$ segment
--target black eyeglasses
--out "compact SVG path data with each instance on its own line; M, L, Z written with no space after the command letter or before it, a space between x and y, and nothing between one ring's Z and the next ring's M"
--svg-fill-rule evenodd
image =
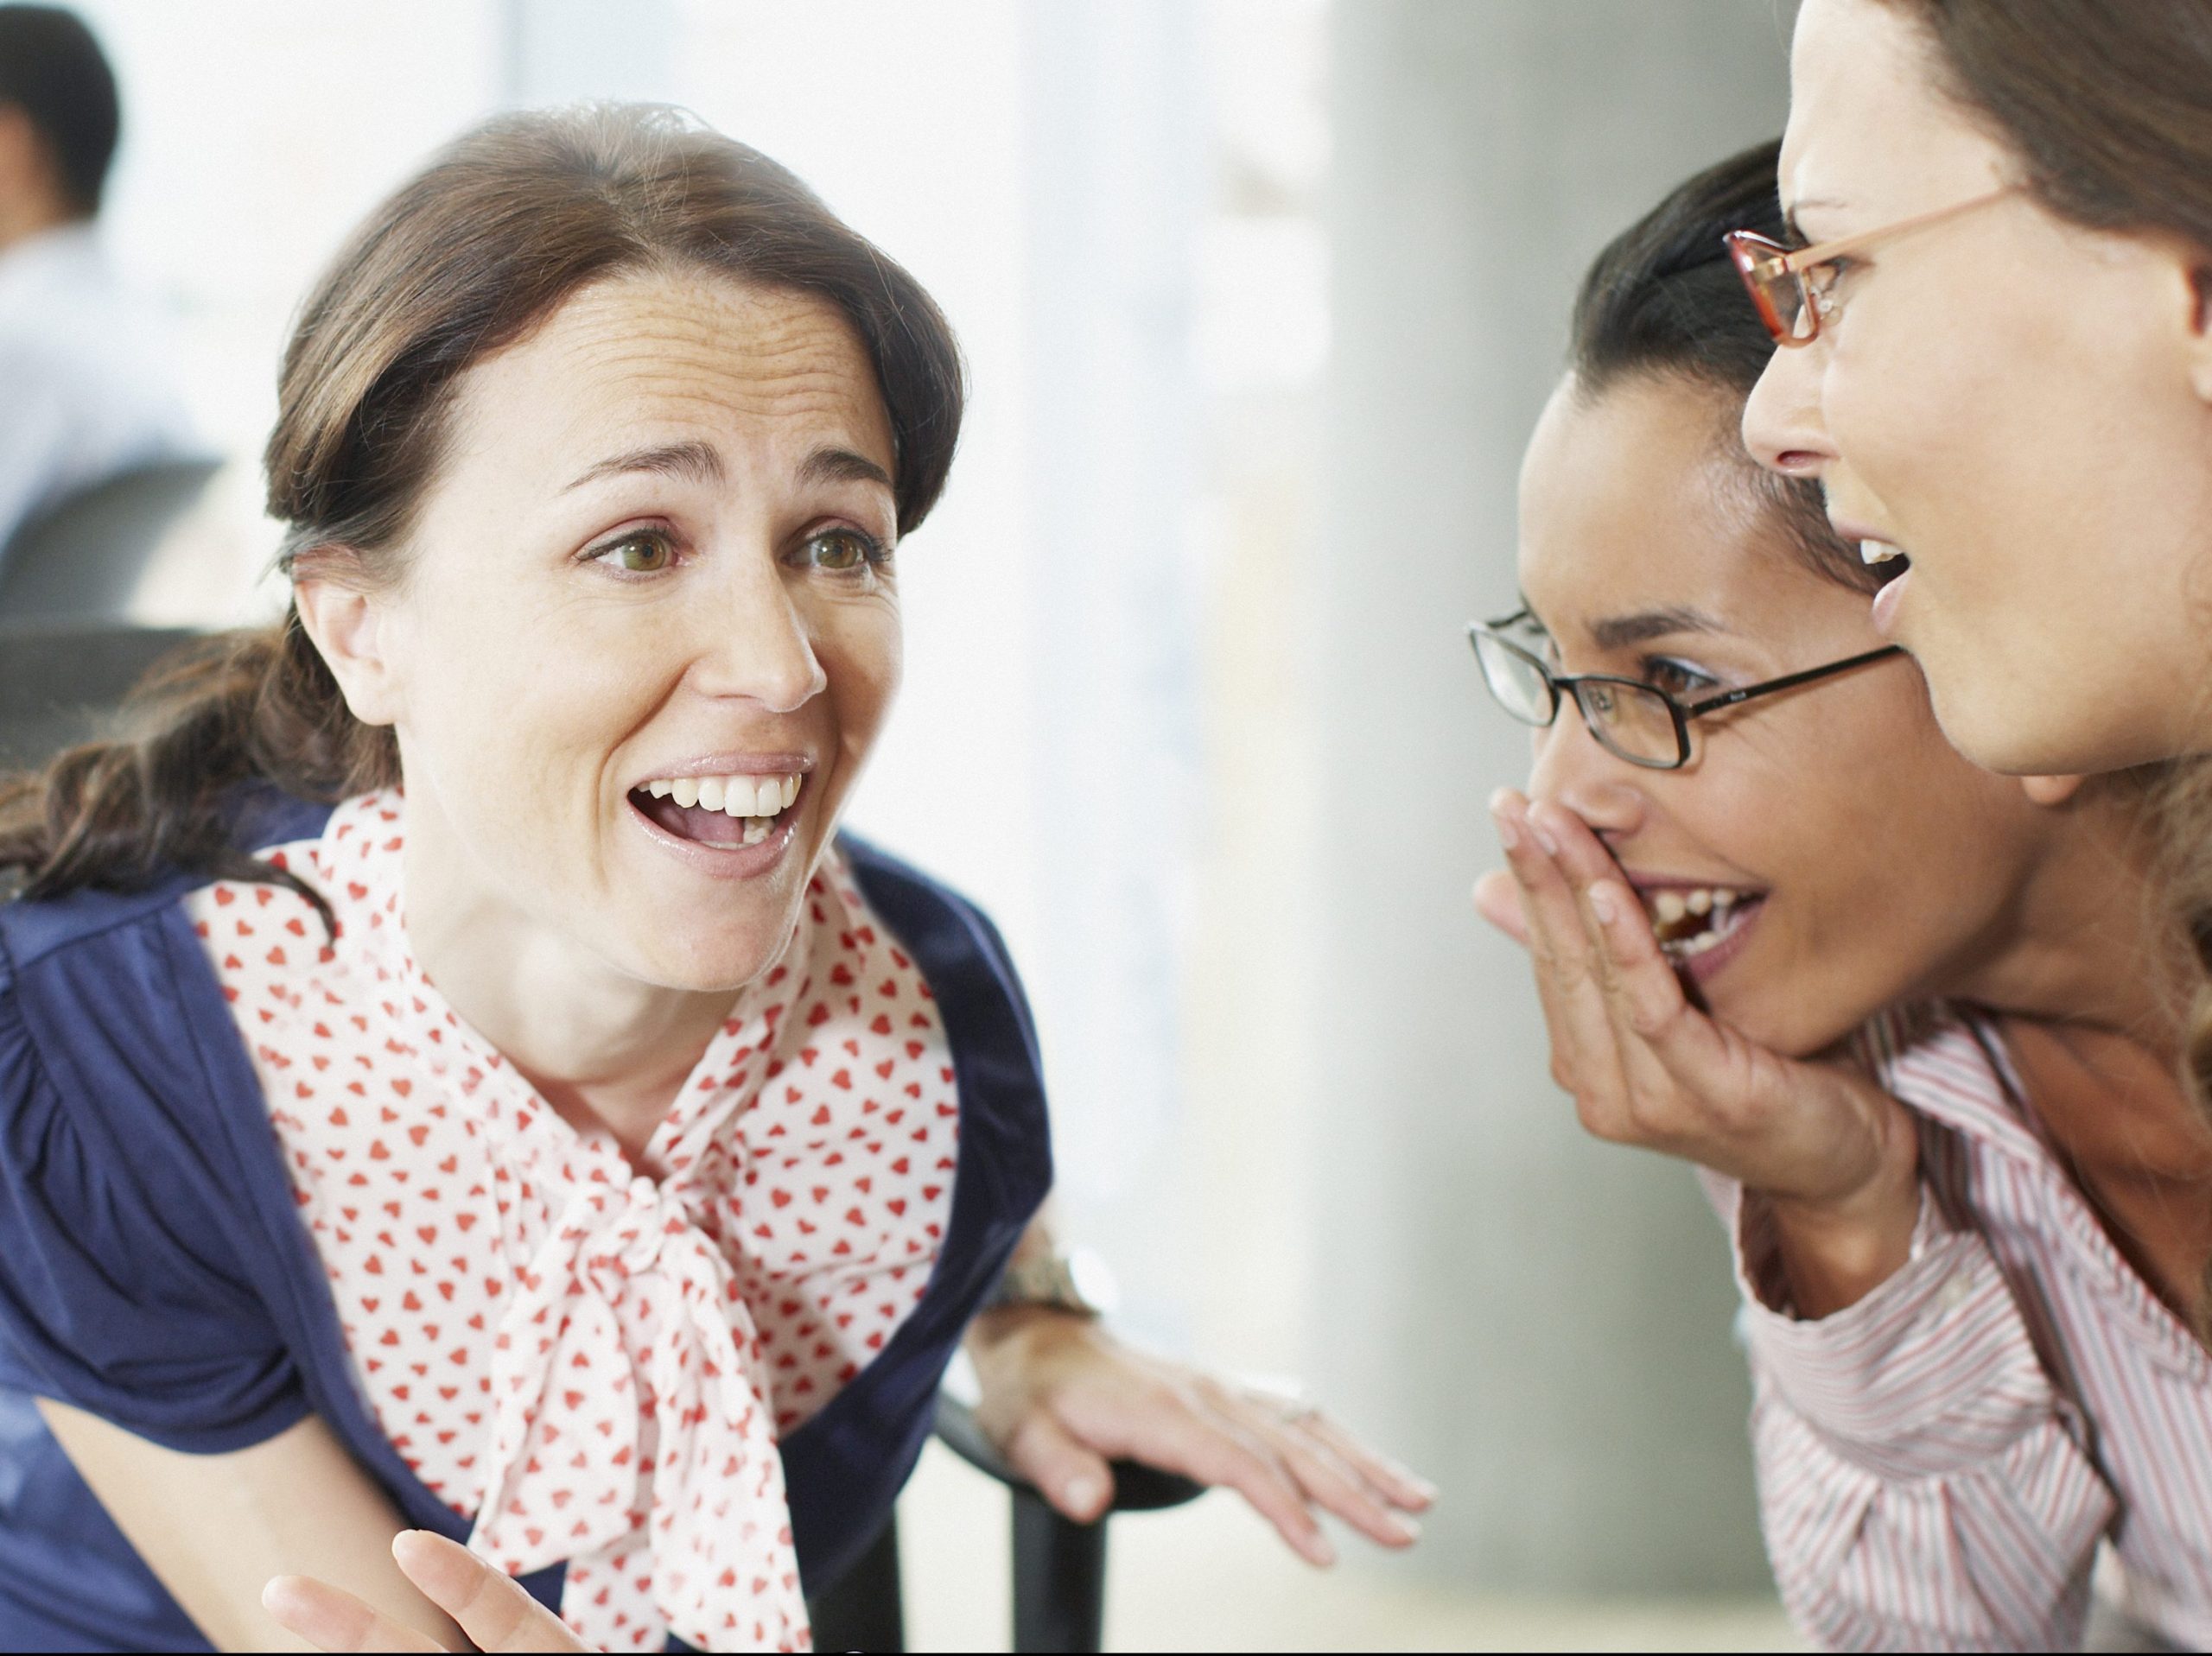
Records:
M1690 720L1769 695L1803 685L1904 652L1895 644L1685 704L1649 683L1618 676L1556 676L1539 656L1505 635L1508 629L1535 624L1526 609L1496 621L1470 625L1469 638L1491 696L1513 717L1540 729L1554 724L1565 695L1572 695L1592 735L1607 751L1634 765L1661 770L1681 768L1692 758Z

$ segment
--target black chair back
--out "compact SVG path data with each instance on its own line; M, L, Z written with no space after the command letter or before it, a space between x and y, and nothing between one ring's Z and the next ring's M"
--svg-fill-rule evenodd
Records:
M0 619L0 771L35 767L64 746L89 739L110 721L123 699L156 661L196 636L188 631L108 625L32 625Z
M140 581L168 533L200 498L219 464L211 459L160 463L129 472L70 496L16 531L0 552L0 622L30 620L88 622L118 620L124 615Z

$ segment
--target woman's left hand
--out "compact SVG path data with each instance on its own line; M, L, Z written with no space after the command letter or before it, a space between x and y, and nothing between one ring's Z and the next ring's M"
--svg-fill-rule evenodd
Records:
M523 1587L464 1546L425 1531L403 1531L392 1541L393 1558L410 1582L454 1620L477 1651L487 1652L581 1652L589 1649L561 1620L538 1603ZM330 1652L437 1652L442 1646L341 1589L313 1578L293 1576L274 1577L264 1590L263 1603L272 1617L316 1649Z
M977 1423L1017 1473L1032 1482L1057 1510L1077 1522L1092 1522L1109 1507L1114 1492L1109 1462L1125 1458L1240 1493L1308 1563L1326 1566L1336 1557L1315 1511L1328 1511L1381 1545L1404 1548L1419 1538L1419 1526L1405 1514L1425 1510L1434 1498L1432 1488L1365 1445L1311 1405L1230 1384L1122 1345L1090 1318L1047 1307L1008 1305L983 1314L971 1329L969 1344L982 1383Z

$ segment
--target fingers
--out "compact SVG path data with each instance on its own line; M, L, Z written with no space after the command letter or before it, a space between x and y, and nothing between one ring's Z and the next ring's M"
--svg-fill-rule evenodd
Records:
M313 1578L279 1575L266 1583L262 1594L263 1607L279 1625L321 1651L339 1653L369 1652L440 1652L445 1648L410 1627L384 1615L352 1594Z
M1528 923L1513 874L1508 870L1492 870L1478 879L1473 890L1473 904L1481 917L1516 942L1526 947L1529 940Z
M1398 1462L1371 1448L1325 1415L1313 1411L1300 1422L1302 1429L1318 1439L1399 1509L1408 1512L1425 1512L1433 1504L1437 1493L1436 1487Z
M1107 1459L1083 1444L1048 1412L1037 1410L1023 1419L1002 1450L1014 1470L1032 1483L1054 1508L1076 1523L1095 1521L1110 1505L1115 1488Z
M1727 1049L1716 1027L1688 1001L1675 968L1662 952L1639 897L1626 882L1615 860L1584 822L1554 804L1537 804L1530 809L1559 848L1556 860L1562 879L1579 891L1588 913L1598 961L1594 974L1613 1031L1631 1114L1658 1113L1673 1127L1686 1091L1695 1097L1719 1081Z
M1389 1499L1334 1450L1316 1426L1321 1419L1317 1412L1307 1411L1262 1430L1307 1499L1382 1545L1401 1549L1420 1539L1419 1524L1395 1509Z
M1209 1486L1233 1489L1273 1526L1295 1552L1317 1567L1334 1564L1336 1553L1309 1507L1304 1489L1263 1435L1204 1399L1211 1383L1188 1380L1179 1383L1156 1381L1112 1393L1101 1393L1083 1399L1071 1398L1062 1419L1089 1447L1107 1456L1134 1459Z
M1573 1094L1586 1128L1607 1137L1619 1136L1625 1083L1616 1037L1602 982L1598 945L1578 898L1556 860L1562 843L1546 815L1531 810L1524 798L1502 790L1491 801L1498 832L1524 912L1535 982L1552 1047L1554 1080Z
M462 1545L426 1531L403 1531L391 1544L394 1558L410 1582L458 1623L477 1648L485 1652L566 1652L588 1649L561 1620L537 1602L520 1584ZM403 1648L435 1648L425 1645Z

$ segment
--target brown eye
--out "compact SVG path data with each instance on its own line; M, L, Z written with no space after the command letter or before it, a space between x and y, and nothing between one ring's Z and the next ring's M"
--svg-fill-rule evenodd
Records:
M829 573L842 574L855 573L880 561L880 550L872 538L855 531L842 530L825 532L811 538L807 544L808 558L812 566Z
M662 572L673 563L673 549L666 538L660 535L645 534L627 536L606 547L594 555L596 561L610 562L626 573L644 574Z

